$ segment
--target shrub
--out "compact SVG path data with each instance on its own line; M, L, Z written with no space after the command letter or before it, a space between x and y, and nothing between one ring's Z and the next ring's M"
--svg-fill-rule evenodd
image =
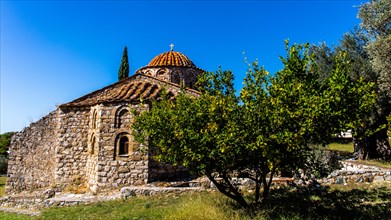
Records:
M8 160L8 158L6 156L0 155L0 174L7 174Z

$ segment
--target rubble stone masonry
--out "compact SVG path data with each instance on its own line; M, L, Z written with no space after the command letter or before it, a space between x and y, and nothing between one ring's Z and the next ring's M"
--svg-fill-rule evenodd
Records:
M57 111L54 111L13 136L11 144L8 166L8 178L6 188L7 194L25 190L32 190L50 186L55 183L55 162L54 157L55 153L56 139Z

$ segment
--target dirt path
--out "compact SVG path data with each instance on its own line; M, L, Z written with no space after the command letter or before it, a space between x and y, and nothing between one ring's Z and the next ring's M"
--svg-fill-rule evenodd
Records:
M0 211L13 213L17 214L21 214L33 216L37 216L41 214L41 211L37 211L31 210L22 209L7 207L1 207L0 205Z

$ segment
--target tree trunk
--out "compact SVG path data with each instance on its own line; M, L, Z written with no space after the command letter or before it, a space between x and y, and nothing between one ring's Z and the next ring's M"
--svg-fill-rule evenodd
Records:
M364 160L369 159L376 159L391 160L391 150L387 133L387 127L386 127L378 131L368 137L365 137L363 128L357 128L357 136L353 137L354 149L354 156L358 159ZM381 117L377 122L378 127L382 126L387 124L387 121L385 117Z
M255 181L256 184L255 189L255 202L258 202L260 197L260 180L258 176L259 176L257 172L256 174Z
M391 158L391 150L390 145L388 140L387 129L382 129L374 134L368 138L369 147L368 158L373 159L377 159L390 160Z
M261 197L259 202L262 206L264 204L268 196L270 191L270 187L272 183L272 181L275 171L275 166L270 173L270 176L268 181L266 175L266 173L264 177L262 177L263 187L262 197Z
M221 175L223 180L222 179L223 182L221 183L215 179L211 173L209 172L205 172L206 175L211 182L215 185L219 192L220 192L226 196L236 201L240 206L244 208L248 208L249 206L245 199L244 198L239 192L224 175Z

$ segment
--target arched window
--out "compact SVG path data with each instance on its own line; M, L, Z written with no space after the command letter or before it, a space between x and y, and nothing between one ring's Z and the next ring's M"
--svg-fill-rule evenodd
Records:
M117 112L116 114L115 125L116 128L122 128L128 126L129 123L131 119L131 116L128 109L122 108L120 108Z
M132 141L131 136L127 133L121 133L116 137L115 142L115 146L114 151L113 160L115 160L118 158L128 158L132 151Z
M129 141L128 137L124 136L120 138L119 143L119 156L127 156L129 152Z
M95 110L93 111L92 124L92 128L95 129L96 129L97 125L97 111Z

